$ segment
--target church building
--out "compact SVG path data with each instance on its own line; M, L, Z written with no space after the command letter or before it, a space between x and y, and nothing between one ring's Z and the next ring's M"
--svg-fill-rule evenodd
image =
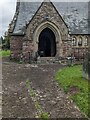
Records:
M34 60L37 56L45 58L65 58L71 56L73 53L76 58L78 55L82 57L88 47L88 41L90 38L88 23L88 3L86 2L54 2L47 0L49 1L35 2L27 2L19 0L17 3L16 7L16 11L12 21L9 26L9 32L11 40L10 39L11 58L14 59L18 60L23 59L24 61L28 61L32 58Z

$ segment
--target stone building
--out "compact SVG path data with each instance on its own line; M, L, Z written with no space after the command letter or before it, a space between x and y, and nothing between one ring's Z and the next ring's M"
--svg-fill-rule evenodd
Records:
M34 59L37 55L41 57L45 57L52 58L52 57L59 58L65 58L74 54L75 57L78 57L78 55L82 57L88 47L88 41L90 37L88 33L88 3L86 2L82 3L78 3L70 2L71 3L63 2L57 2L45 1L41 2L24 2L19 1L17 2L16 11L13 19L10 25L9 29L9 33L11 37L10 45L11 47L11 57L14 59L20 60L22 57L24 61L28 61L32 58Z

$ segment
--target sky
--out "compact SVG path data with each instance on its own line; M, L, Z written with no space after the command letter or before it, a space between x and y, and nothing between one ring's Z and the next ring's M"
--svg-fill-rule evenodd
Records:
M8 27L14 15L16 7L16 0L0 0L0 36L4 35L5 31L9 30L8 29Z
M8 27L15 13L16 5L16 1L18 0L0 0L0 36L3 36L4 34L8 29ZM51 1L58 2L87 2L90 0L53 0ZM32 0L19 0L21 1L25 2L23 1L28 2L32 2ZM33 2L37 2L42 1L44 0L33 0Z

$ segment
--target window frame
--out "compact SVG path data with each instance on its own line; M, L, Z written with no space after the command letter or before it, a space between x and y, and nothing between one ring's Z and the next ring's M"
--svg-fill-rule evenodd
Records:
M83 40L81 36L80 35L78 42L78 46L83 46Z
M77 46L77 38L74 36L72 39L72 44L73 46Z
M87 36L85 37L84 46L88 46L88 37Z

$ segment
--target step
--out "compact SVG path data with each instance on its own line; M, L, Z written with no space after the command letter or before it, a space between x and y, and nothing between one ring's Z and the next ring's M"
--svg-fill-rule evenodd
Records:
M38 57L37 63L48 63L46 64L55 63L60 63L60 60L58 58L54 57L40 57L39 59Z

